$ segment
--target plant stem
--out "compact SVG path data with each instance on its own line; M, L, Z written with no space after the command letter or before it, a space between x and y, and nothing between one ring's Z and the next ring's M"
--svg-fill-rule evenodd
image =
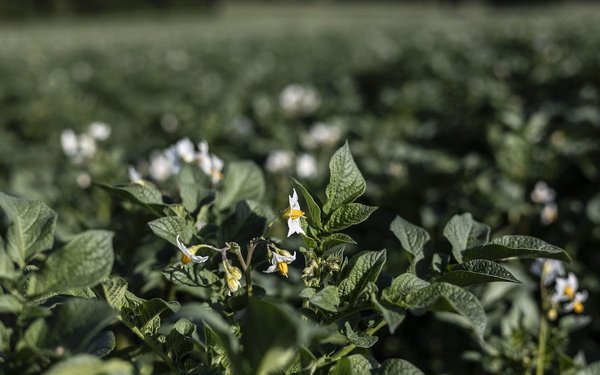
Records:
M542 315L540 323L539 339L538 346L538 355L536 369L536 375L544 375L545 363L546 339L547 333L547 327L548 325L546 317Z

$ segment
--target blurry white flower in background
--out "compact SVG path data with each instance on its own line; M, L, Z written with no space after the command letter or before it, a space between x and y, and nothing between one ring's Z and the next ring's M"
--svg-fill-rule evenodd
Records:
M61 146L66 156L70 158L75 156L78 151L78 145L77 136L72 129L64 129L61 134Z
M204 173L211 177L212 184L217 184L223 177L222 171L224 166L223 160L213 154L209 154L208 142L202 140L198 145L199 152L196 157L198 162L198 164Z
M71 129L64 129L61 134L61 146L65 154L73 164L80 164L96 155L97 147L94 138L86 134L78 135Z
M296 163L296 174L301 178L310 178L316 176L317 172L317 161L313 155L304 153L298 156Z
M531 269L530 269L532 273L540 277L545 285L549 285L553 283L557 277L565 275L565 270L563 265L561 261L550 259L540 259L535 260L532 264Z
M135 167L131 165L129 165L128 168L128 175L131 183L143 184L143 180L141 175Z
M89 125L87 134L91 137L96 140L102 141L108 139L110 136L112 131L110 126L102 122L94 122Z
M558 207L555 202L556 196L556 191L549 187L547 183L543 181L538 181L530 195L531 200L535 203L544 205L540 215L540 219L543 225L548 225L554 222L558 219Z
M302 138L302 142L305 147L310 149L327 146L332 146L336 144L342 135L342 129L338 126L318 122L311 127L308 133L303 134Z
M177 142L175 146L177 151L178 156L186 163L191 163L196 157L195 146L189 138L184 138Z
M549 203L554 201L556 197L556 191L548 186L546 182L542 181L538 181L535 186L533 191L531 192L530 197L534 203L543 204Z
M265 163L265 167L269 172L274 173L280 173L288 171L292 168L294 155L291 151L283 150L275 150L270 152L267 158Z
M165 132L172 133L176 131L179 125L179 122L176 116L170 113L165 113L161 118L160 122L161 126Z
M159 181L163 181L167 179L174 173L174 169L170 159L166 155L164 152L154 152L150 158L150 164L149 171L150 175L154 180Z
M308 115L314 113L319 107L321 103L321 98L318 92L311 87L305 86L298 84L290 84L283 89L279 97L279 102L284 112L294 115Z
M92 182L91 176L87 173L83 172L84 173L79 173L76 178L77 184L83 189L85 189L91 186L91 182Z

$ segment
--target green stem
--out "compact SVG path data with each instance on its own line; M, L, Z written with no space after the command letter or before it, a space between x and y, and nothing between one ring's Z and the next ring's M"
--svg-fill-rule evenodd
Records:
M117 319L127 327L147 345L154 353L158 355L169 368L172 372L177 374L184 375L177 367L170 357L160 349L157 345L152 339L148 337L137 327L124 320L120 317Z
M548 325L546 317L542 315L540 323L539 339L538 346L538 355L537 360L536 375L544 375L545 363L546 345L547 329Z

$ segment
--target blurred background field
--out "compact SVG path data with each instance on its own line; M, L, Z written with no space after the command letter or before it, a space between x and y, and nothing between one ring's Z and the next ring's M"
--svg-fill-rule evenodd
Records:
M367 180L367 203L381 207L353 236L370 249L400 249L387 227L396 213L439 234L450 216L467 211L503 233L531 234L568 250L575 260L572 267L591 294L586 313L597 317L598 268L600 263L600 8L595 4L565 3L544 6L509 8L470 3L466 5L366 4L243 4L215 3L199 8L162 11L158 9L79 16L72 13L14 18L6 16L0 22L0 191L46 202L59 213L59 234L75 233L85 228L118 227L117 218L126 219L105 194L88 182L127 182L127 167L134 164L145 173L150 155L187 136L193 141L207 140L212 151L225 160L250 159L265 167L271 205L284 208L291 185L290 176L298 177L315 191L323 191L327 180L327 162L332 152L348 138L356 160ZM381 357L399 352L427 372L464 371L466 364L453 362L457 354L474 346L458 333L451 351L441 334L423 335L416 344L407 339L415 328L404 324L401 333L378 346ZM65 128L83 133L92 122L110 124L112 132L84 162L71 163L61 149L60 134ZM594 320L586 332L578 331L578 347L590 361L600 359L600 322ZM557 191L553 202L532 201L530 194L541 180ZM400 250L390 263L402 269L407 264ZM433 324L422 330L450 329ZM449 250L448 242L435 245Z

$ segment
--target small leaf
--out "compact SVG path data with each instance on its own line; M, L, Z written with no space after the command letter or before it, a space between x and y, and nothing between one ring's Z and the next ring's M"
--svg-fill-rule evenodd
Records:
M321 209L313 197L303 185L295 179L293 179L300 191L303 196L305 201L307 205L308 215L307 219L310 225L318 229L322 229L321 214Z
M326 230L330 232L335 232L360 223L366 220L377 208L356 203L350 203L342 206L335 210L332 214L325 227Z
M197 209L199 202L203 199L210 193L210 189L208 187L210 183L208 176L201 171L197 165L189 164L184 164L177 178L178 178L180 194L183 205L189 213L193 212Z
M14 296L9 294L0 295L0 314L9 313L17 313L21 312L23 308L23 304L19 300L18 298Z
M466 318L474 330L480 340L483 340L483 334L486 323L486 316L483 307L479 301L474 295L458 286L442 282L440 283L428 283L412 274L407 273L399 276L394 279L391 286L383 291L383 299L388 302L404 308L419 311L425 310L454 312Z
M265 192L265 185L264 176L260 168L253 162L244 161L242 162L232 162L228 167L222 182L223 189L217 195L215 206L216 210L223 210L232 206L237 202L243 200L261 200Z
M334 233L324 238L323 237L321 246L324 252L325 251L333 247L338 245L347 243L348 244L357 244L349 235L342 233Z
M54 233L57 214L41 201L32 201L13 197L0 192L0 206L4 211L10 221L10 225L6 234L7 244L7 251L12 260L22 267L34 255L39 252L52 248L54 241Z
M126 303L127 303L126 299L127 287L128 285L124 278L118 277L113 277L104 281L101 285L103 296L109 305L119 312Z
M363 194L366 188L366 183L363 177L355 163L350 151L347 141L342 147L335 152L331 159L329 164L330 174L330 181L326 188L326 192L327 200L323 208L325 212L329 214L334 211L339 207L347 203L350 203Z
M111 331L107 330L102 332L91 341L84 350L84 352L100 357L102 357L110 353L115 348L116 344L116 339L114 333Z
M424 245L430 240L430 236L424 229L413 224L405 220L398 215L392 222L389 228L400 241L403 248L405 250L410 254L409 256L411 263L415 263L424 257Z
M462 252L467 249L485 245L489 241L490 227L473 219L470 213L466 213L462 215L455 215L446 225L443 233L452 245L452 252L457 262L462 263Z
M405 317L405 313L403 311L395 310L399 308L389 308L383 305L378 301L374 295L372 295L372 301L377 311L381 313L385 321L388 326L389 331L393 334L397 328L403 321Z
M362 252L354 256L343 271L342 276L342 280L339 285L339 291L341 299L349 301L351 306L355 304L359 296L365 289L369 283L374 283L377 279L386 260L386 249L379 251L368 251Z
M359 348L369 348L373 346L378 341L378 337L369 335L365 333L359 334L354 331L347 320L345 323L345 335L352 344Z
M401 359L388 359L382 363L380 367L375 371L373 375L424 375L424 373L411 363L405 360Z
M449 271L439 276L435 281L442 281L461 286L466 286L480 283L484 283L498 281L511 282L520 283L508 270L497 263L487 260L482 260L478 259L451 266Z
M68 289L94 286L109 275L112 268L114 256L112 245L113 233L108 231L94 230L77 235L62 248L52 253L48 258L41 271L33 275L29 285L30 294L39 295L63 291Z
M184 219L176 216L167 216L149 222L148 224L154 234L168 241L175 246L177 246L176 238L179 234L181 242L187 243L191 240L193 233L192 225Z
M329 375L371 375L372 371L378 367L378 364L373 358L367 357L361 354L356 354L341 358L333 368L329 371Z
M547 243L537 238L523 235L507 235L502 237L491 240L488 244L480 247L466 250L463 254L464 259L479 259L498 260L515 257L520 258L540 258L555 259L566 262L570 262L570 256L562 249Z
M140 204L146 206L159 207L163 205L162 195L158 189L150 183L146 182L144 184L134 183L119 185L111 185L99 183L95 184L113 195L134 203Z
M338 289L336 286L330 285L322 289L309 299L310 303L324 310L332 312L337 312L337 307L340 303L340 299Z
M205 287L211 285L219 281L220 278L212 272L203 268L202 264L191 263L186 265L180 264L174 264L163 269L162 273L168 280L176 285L183 286L200 287L198 286Z

